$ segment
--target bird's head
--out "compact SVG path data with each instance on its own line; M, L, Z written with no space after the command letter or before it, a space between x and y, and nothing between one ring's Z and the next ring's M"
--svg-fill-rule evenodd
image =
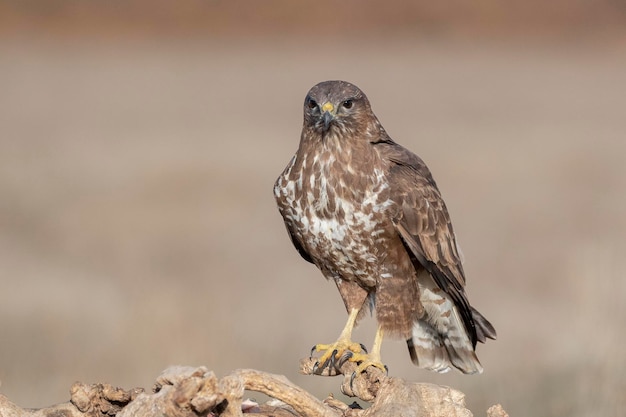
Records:
M337 134L356 133L366 128L367 123L376 119L371 110L370 104L364 93L357 87L349 82L341 81L325 81L314 86L307 94L304 104L304 126L324 135L331 133Z

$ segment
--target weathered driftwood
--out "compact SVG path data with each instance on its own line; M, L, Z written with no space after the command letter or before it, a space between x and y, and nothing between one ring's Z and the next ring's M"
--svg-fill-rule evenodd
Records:
M213 416L232 417L250 413L257 416L292 417L396 417L473 416L465 407L464 394L451 388L430 384L410 383L398 378L388 377L379 370L371 367L364 373L352 378L355 367L354 363L346 362L338 369L326 369L322 375L345 375L341 390L346 394L372 403L368 409L354 408L331 397L322 402L283 376L247 369L237 370L220 379L205 367L170 367L158 377L151 393L139 388L125 390L106 384L91 384L75 383L70 390L71 398L69 402L38 410L22 409L0 394L0 417L97 417L107 416L126 417L180 417ZM244 400L244 389L263 393L275 399L261 405ZM501 406L497 405L490 408L487 413L488 417L507 417ZM310 375L315 359L306 359L301 362L301 372Z

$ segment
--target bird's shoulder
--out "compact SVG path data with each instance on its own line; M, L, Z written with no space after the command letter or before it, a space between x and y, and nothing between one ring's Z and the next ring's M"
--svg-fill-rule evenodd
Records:
M438 188L428 167L420 157L408 149L388 138L371 143L379 156L386 166L387 176L391 186L395 188L395 192L404 195L409 192L415 192L419 191L431 193L439 194Z

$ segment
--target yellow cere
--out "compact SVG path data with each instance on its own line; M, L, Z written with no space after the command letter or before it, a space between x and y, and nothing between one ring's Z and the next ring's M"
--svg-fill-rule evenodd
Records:
M333 104L329 102L327 102L322 105L321 110L324 112L332 112L334 108Z

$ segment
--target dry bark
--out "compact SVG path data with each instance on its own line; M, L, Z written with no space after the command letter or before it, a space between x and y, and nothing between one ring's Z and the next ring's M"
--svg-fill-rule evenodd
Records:
M367 410L348 405L330 396L322 402L284 377L249 369L239 369L220 379L205 367L187 367L177 366L166 369L157 379L151 393L139 388L125 390L106 384L91 384L75 383L70 390L71 398L69 402L42 409L22 409L0 394L0 417L100 417L104 416L127 417L185 417L208 416L234 417L252 414L261 417L398 417L473 416L465 406L464 394L451 388L442 386L407 382L401 379L387 376L379 370L371 367L364 373L352 378L356 365L347 361L338 369L326 369L322 375L344 375L341 390L347 395L372 403ZM260 405L244 399L244 389L263 393L275 399ZM509 417L499 404L488 409L488 417ZM301 362L301 372L310 375L315 359L306 359Z

